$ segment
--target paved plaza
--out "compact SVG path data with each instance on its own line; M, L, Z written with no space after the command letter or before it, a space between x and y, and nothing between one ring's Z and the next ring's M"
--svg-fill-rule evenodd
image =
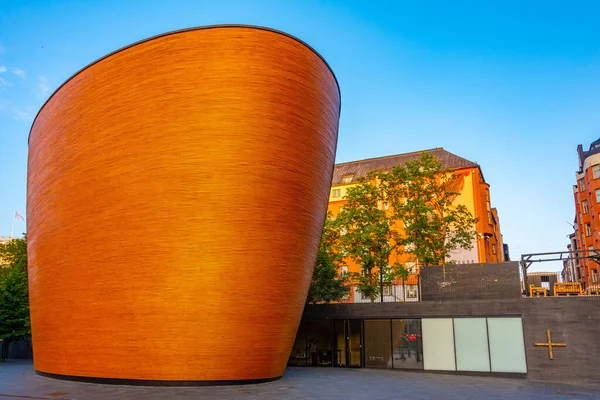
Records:
M58 380L37 376L34 372L31 362L10 361L0 365L0 400L7 399L99 400L118 399L256 399L264 400L295 399L370 399L401 400L434 399L438 400L455 399L600 399L600 387L583 387L533 382L522 379L465 376L366 369L305 368L300 367L288 368L283 378L274 382L254 385L199 387L153 387L102 385Z

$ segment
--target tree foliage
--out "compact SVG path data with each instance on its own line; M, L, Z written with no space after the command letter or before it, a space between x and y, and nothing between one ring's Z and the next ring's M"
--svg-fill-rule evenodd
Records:
M26 238L16 239L0 244L0 260L5 264L0 270L0 338L4 340L3 353L0 357L3 361L6 357L6 350L9 343L21 340L30 336L31 332L30 327L30 321L28 293L27 259Z
M348 188L345 198L346 202L333 222L338 232L339 249L342 257L348 257L361 266L361 272L350 274L362 295L374 301L385 285L390 285L398 277L408 277L408 272L402 265L389 261L394 250L397 254L412 253L421 265L439 265L444 263L452 251L462 248L472 249L476 220L464 205L454 205L453 202L460 193L464 178L444 168L432 154L423 153L420 157L403 165L394 166L390 171L372 171L358 185Z
M358 290L372 301L381 294L382 286L391 284L396 277L405 274L406 270L398 263L390 264L390 256L396 245L394 240L393 221L388 214L381 206L384 199L383 193L377 185L370 181L363 181L358 185L351 187L347 190L345 198L346 202L338 214L334 223L339 233L339 240L342 256L350 258L361 267L361 272L350 273L350 278L356 283Z
M332 221L329 214L324 227L324 228L315 266L307 299L307 303L328 303L334 301L338 301L348 294L349 290L347 283L348 279L346 275L339 274L339 263L341 260L340 252L337 246L338 242L338 232L334 229Z
M394 241L406 252L414 254L419 262L424 265L442 265L453 251L459 249L472 249L475 235L475 225L477 220L464 205L453 205L453 202L460 193L463 183L463 177L444 168L434 155L423 153L420 157L403 165L397 165L389 172L380 172L373 175L380 181L380 187L386 199L391 205L393 219L401 224L402 228L395 231Z

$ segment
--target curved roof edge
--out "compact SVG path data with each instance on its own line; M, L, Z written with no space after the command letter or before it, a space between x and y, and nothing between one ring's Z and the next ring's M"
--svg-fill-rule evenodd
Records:
M55 95L59 90L75 77L92 66L114 55L133 47L155 39L181 33L199 30L226 28L242 28L262 30L285 36L303 45L319 57L324 63L331 73L335 81L338 91L340 101L339 112L341 115L341 91L339 82L332 68L322 55L306 42L297 37L280 30L262 26L246 24L217 24L210 25L191 27L166 32L159 34L137 41L113 51L103 56L88 64L74 73L55 89L49 97L45 101L39 109L31 125L28 136L28 143L29 143L31 132L40 113L46 105Z

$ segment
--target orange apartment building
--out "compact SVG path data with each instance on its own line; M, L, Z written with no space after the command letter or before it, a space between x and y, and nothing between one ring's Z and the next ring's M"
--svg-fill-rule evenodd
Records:
M371 171L388 171L394 166L418 158L424 152L432 154L439 160L444 167L459 175L462 180L460 193L454 201L455 205L464 204L478 220L475 228L476 234L471 251L466 249L455 251L447 261L459 264L470 263L504 262L503 243L497 210L491 206L490 191L489 183L486 183L479 165L440 148L434 149L344 163L335 165L329 201L329 210L335 217L345 202L344 197L347 189L357 184L359 178L363 178ZM410 272L409 278L404 283L400 278L392 286L384 287L384 301L418 301L418 279L419 267L417 260L406 254L392 254L393 261L402 263ZM347 302L367 302L371 300L363 298L357 290L353 289ZM360 267L348 259L346 265L342 267L342 272L360 272Z
M600 249L600 138L591 144L588 151L583 151L581 143L577 148L579 163L579 168L576 174L577 184L573 186L576 215L576 227L575 232L571 238L571 249L576 250L589 250ZM598 283L598 264L589 258L575 259L574 280L580 280L585 288Z

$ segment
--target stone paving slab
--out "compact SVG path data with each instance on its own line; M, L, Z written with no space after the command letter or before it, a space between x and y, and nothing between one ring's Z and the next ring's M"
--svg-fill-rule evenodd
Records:
M570 399L579 400L600 399L600 387L585 387L534 382L523 379L466 376L368 369L353 369L294 367L288 368L283 378L274 382L253 385L198 387L151 387L104 385L58 380L35 375L31 362L10 361L0 365L0 400L25 400L30 399L51 400L166 399L254 399L260 400L299 399L341 399L406 400L433 399L439 400L498 399Z

